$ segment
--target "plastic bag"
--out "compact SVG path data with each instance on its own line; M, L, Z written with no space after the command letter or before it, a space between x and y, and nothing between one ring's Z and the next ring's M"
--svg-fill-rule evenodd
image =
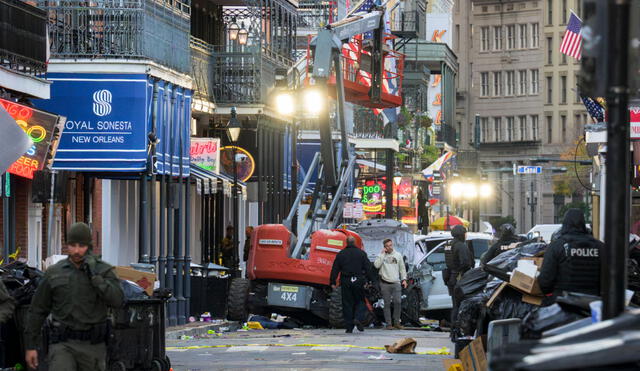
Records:
M510 287L506 287L498 297L490 309L489 313L492 320L515 318L524 318L532 309L538 307L528 303L522 302L522 293Z
M459 306L456 321L457 326L462 332L463 336L470 336L474 334L477 327L477 323L481 315L483 306L487 303L487 298L482 292L480 294L473 296L462 301Z
M127 280L120 280L120 284L122 288L124 295L124 300L141 299L147 299L148 297L144 289L134 282Z
M581 319L586 317L577 313L565 310L559 304L554 304L550 306L534 308L523 320L522 327L522 334L524 338L531 339L537 339L541 338L543 332L544 332Z
M497 256L486 264L483 269L488 273L497 277L505 281L509 280L508 272L513 271L517 265L517 261L524 257L529 257L540 256L545 250L547 246L545 243L537 242L531 243L524 243L513 249L505 251Z
M9 293L15 300L17 306L30 304L33 296L44 274L43 272L35 268L27 266L27 264L17 261L19 262L13 262L3 267L2 279Z
M489 276L482 268L475 268L466 272L458 282L455 288L455 292L456 298L460 301L470 297L483 290L488 282Z

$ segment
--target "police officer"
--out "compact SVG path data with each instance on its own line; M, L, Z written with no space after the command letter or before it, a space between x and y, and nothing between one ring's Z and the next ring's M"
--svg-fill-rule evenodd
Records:
M500 237L497 242L493 244L481 258L481 262L482 266L483 266L497 256L506 251L515 247L513 244L520 241L520 238L516 234L515 228L510 223L506 223L501 225L499 229L500 233Z
M461 225L455 225L451 232L453 240L445 246L445 262L447 267L443 272L443 278L447 287L453 303L452 314L452 323L457 317L457 312L458 304L454 294L454 290L455 286L465 272L474 267L475 263L474 259L470 251L465 242L466 238L466 228Z
M336 289L336 280L340 273L340 283L342 299L343 318L345 323L346 333L353 333L354 323L359 331L364 331L363 323L365 312L365 298L364 287L366 277L370 281L374 281L374 277L370 262L365 252L356 246L354 236L349 236L346 240L347 244L345 248L338 253L333 264L330 277L330 283L333 289Z
M91 253L92 240L90 227L83 223L74 223L67 234L68 258L48 268L32 300L25 332L26 352L25 358L28 366L35 369L38 365L37 349L40 342L40 332L46 317L51 314L49 357L49 369L53 371L62 370L105 370L106 366L107 311L109 307L120 307L123 301L123 291L112 267Z
M13 315L15 307L15 301L6 288L1 279L0 281L0 325L10 319Z
M579 292L594 295L600 295L600 254L605 245L591 236L586 227L583 212L578 209L569 209L565 215L562 227L556 240L551 243L546 250L538 282L543 293L549 293L560 294L564 291Z

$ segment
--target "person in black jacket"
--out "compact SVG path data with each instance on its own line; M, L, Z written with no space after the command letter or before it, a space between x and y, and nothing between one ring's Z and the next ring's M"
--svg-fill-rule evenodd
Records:
M549 293L560 294L564 291L577 292L594 295L600 295L600 255L605 245L591 236L586 227L583 212L578 209L569 209L565 215L562 227L556 240L552 242L546 250L538 282L543 293Z
M336 281L340 273L340 282L342 301L343 316L345 324L346 333L353 333L354 323L359 331L364 331L363 323L365 312L365 295L364 291L365 279L372 281L375 279L370 262L366 253L355 245L355 239L352 235L346 238L347 244L345 248L337 254L332 267L330 278L330 283L333 289L336 289Z
M466 238L466 228L461 225L455 225L451 232L453 240L445 246L445 262L447 267L443 272L443 278L447 287L452 300L452 322L455 322L457 315L458 304L454 294L454 288L464 273L475 266L474 258L471 253L465 242Z
M521 240L516 234L515 228L509 222L504 224L499 227L500 233L500 237L497 242L490 247L485 254L483 254L480 260L482 266L483 266L490 261L503 252L510 249L513 243L519 242Z

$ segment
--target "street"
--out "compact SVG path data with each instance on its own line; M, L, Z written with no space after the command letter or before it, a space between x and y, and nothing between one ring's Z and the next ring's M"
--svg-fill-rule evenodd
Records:
M448 333L407 330L398 330L366 329L364 333L360 333L356 330L353 334L347 334L341 329L296 329L292 330L252 330L245 332L239 331L207 336L191 340L179 340L167 338L167 349L174 371L221 370L238 369L303 370L346 369L407 370L442 370L442 359L451 358L451 355L427 354L440 352L444 346L449 350L453 349ZM388 354L383 348L385 344L391 344L405 337L411 337L417 341L416 354ZM389 359L369 359L382 356Z

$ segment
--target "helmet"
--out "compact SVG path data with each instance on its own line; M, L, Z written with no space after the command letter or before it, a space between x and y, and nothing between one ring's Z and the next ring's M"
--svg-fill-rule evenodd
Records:
M515 227L511 224L507 223L500 225L499 230L500 236L501 238L514 236L516 233Z

